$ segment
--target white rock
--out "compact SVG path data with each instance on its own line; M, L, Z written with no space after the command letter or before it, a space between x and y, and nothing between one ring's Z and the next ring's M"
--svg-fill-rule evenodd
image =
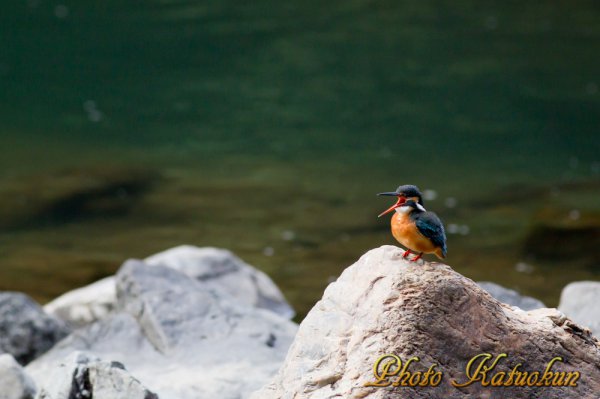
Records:
M74 327L79 327L100 319L104 318L114 309L116 294L115 282L114 277L107 277L96 282L84 287L70 291L58 297L44 306L45 311L58 317L66 321Z
M131 260L125 263L117 275L117 306L114 313L106 318L76 331L57 345L48 353L29 365L27 369L41 387L49 384L48 377L59 362L75 350L85 351L103 359L122 363L132 375L162 399L236 399L245 398L274 375L282 361L297 329L294 323L273 312L248 305L219 289L209 286L205 282L191 278L171 268L160 266L148 267L144 262Z
M18 362L9 354L0 354L0 399L31 399L35 394L36 390L34 381L29 377Z
M191 246L180 246L149 257L144 262L150 266L160 265L172 268L205 283L204 286L222 290L228 293L244 303L260 308L267 309L290 319L295 315L292 308L285 300L282 293L267 275L244 262L229 251L210 247L202 248ZM49 313L59 317L75 327L83 326L107 316L115 308L116 294L115 281L114 277L108 277L89 285L66 293L47 304L44 309Z
M579 324L586 326L598 337L600 337L600 282L592 281L582 281L571 283L564 287L562 291L559 305L559 309L569 317Z
M158 396L144 388L137 379L134 378L127 372L122 364L114 362L109 363L105 362L99 362L88 366L89 382L91 389L92 397L98 399L106 398L107 399L158 399Z

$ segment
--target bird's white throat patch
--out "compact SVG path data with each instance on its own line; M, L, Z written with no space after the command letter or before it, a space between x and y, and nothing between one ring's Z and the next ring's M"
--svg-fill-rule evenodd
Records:
M405 205L403 206L402 206L395 208L396 212L404 214L410 213L413 208L410 206ZM418 209L424 212L427 210L422 206L423 205L417 203L416 206Z
M413 209L409 206L402 206L395 208L395 211L399 213L406 214L408 213Z

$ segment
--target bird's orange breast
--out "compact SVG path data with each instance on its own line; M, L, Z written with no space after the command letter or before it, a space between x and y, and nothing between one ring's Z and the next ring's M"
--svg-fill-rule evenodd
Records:
M439 249L426 237L421 234L414 223L406 213L396 212L391 221L391 228L393 236L399 243L413 251L427 253L434 253L439 252Z

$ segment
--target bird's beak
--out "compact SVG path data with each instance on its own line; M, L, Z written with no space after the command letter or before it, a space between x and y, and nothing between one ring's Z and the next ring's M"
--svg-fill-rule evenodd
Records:
M401 206L405 201L406 203L406 199L404 196L400 196L398 193L392 192L388 192L384 193L380 193L377 195L384 196L397 196L398 198L396 203L392 206L377 216L380 217L389 213L393 211L397 208Z

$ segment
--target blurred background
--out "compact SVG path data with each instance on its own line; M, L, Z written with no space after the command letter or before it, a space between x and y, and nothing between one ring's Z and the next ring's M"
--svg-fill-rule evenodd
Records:
M389 219L375 217L394 200L374 196L377 192L394 190L399 184L417 184L425 193L427 209L437 212L447 225L450 265L473 280L491 280L556 306L561 288L569 281L600 278L600 2L583 0L527 2L500 1L296 0L215 1L161 0L20 0L3 3L0 23L0 289L24 291L42 302L113 273L128 257L144 257L179 244L225 247L271 275L302 317L320 297L325 286L368 249L395 242L389 231Z

